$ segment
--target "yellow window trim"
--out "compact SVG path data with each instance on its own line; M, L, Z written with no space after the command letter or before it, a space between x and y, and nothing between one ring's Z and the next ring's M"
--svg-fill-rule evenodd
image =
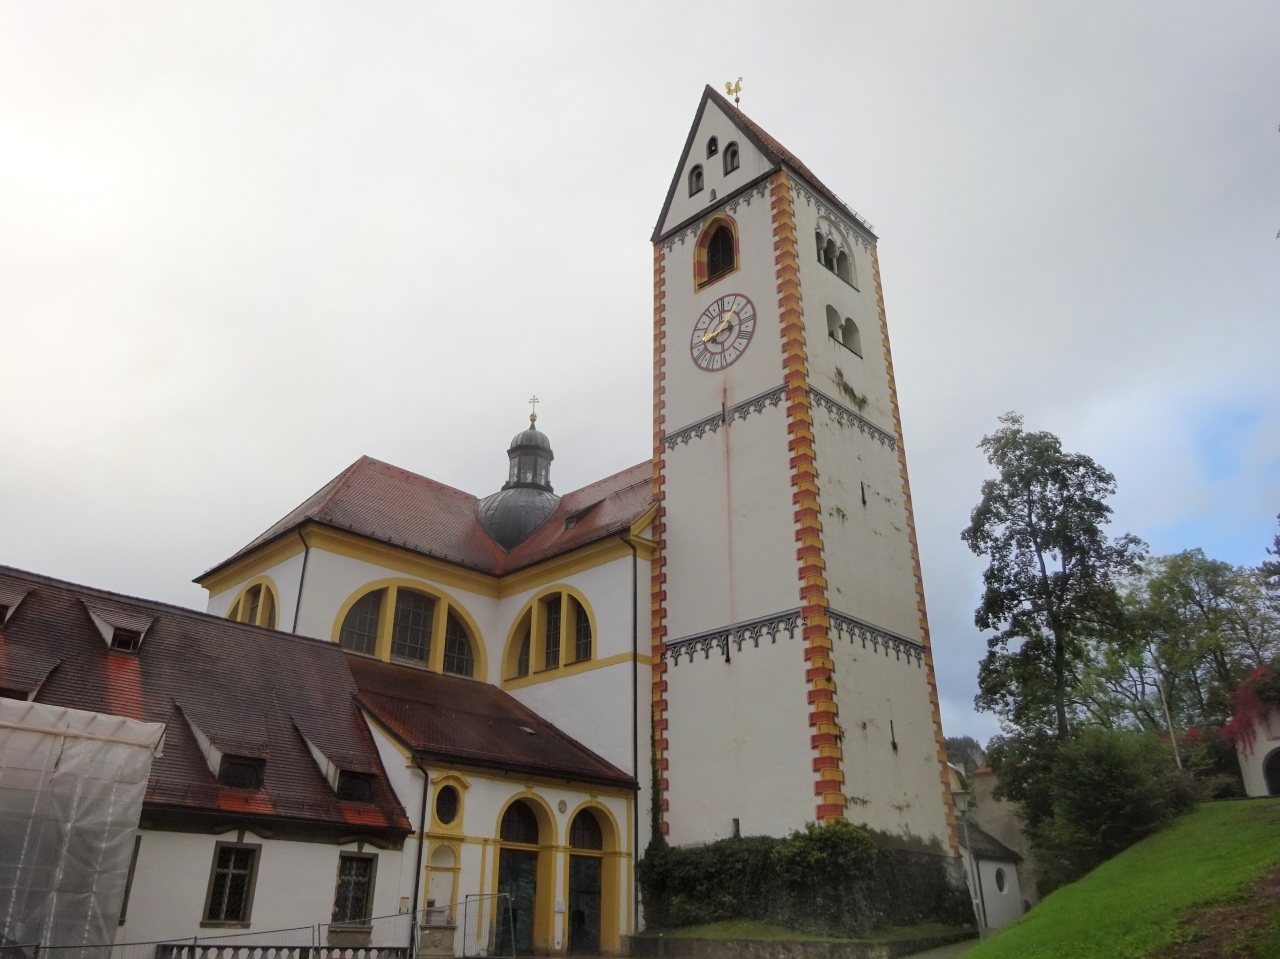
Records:
M546 669L536 672L531 671L529 676L501 680L501 687L505 690L517 689L606 667L631 662L632 654L628 652L604 658L571 663L557 668ZM651 655L638 654L635 658L638 663L648 666L652 665L653 660Z
M303 542L296 536L291 535L274 543L265 545L257 550L237 560L229 566L206 577L193 580L199 585L206 589L211 597L216 596L246 579L259 575L274 566L290 558L303 552Z
M516 615L509 629L501 661L499 680L503 688L509 688L508 683L528 685L568 674L567 670L580 672L596 663L600 635L595 615L590 602L582 591L566 583L557 583L540 590L528 599ZM575 599L586 613L591 632L592 655L589 659L566 662L565 658L571 648L570 644L574 639L571 630L568 597ZM546 640L543 608L547 599L557 595L561 596L560 635L560 664L553 667L545 667ZM519 649L524 633L522 627L527 615L530 626L530 671L527 677L516 677Z
M429 777L432 788L430 802L430 833L454 836L464 835L464 826L466 793L471 783L461 775L451 772L445 772ZM440 789L450 785L457 790L459 796L458 811L453 821L447 825L437 818L436 799Z
M264 596L268 591L271 595L272 604L275 615L275 629L281 629L281 610L279 596L279 590L272 578L266 575L258 575L243 584L235 599L228 608L227 618L240 622L248 622L240 617L245 610L244 604L248 592L256 586L261 586L264 590ZM267 608L260 598L258 609L258 622L250 624L266 627L265 617Z
M387 568L403 575L428 580L446 587L465 591L492 598L504 598L546 585L569 576L631 555L630 541L634 542L641 559L651 560L657 545L639 534L653 522L657 509L653 507L626 531L503 576L493 576L352 533L308 523L299 530L311 547ZM213 596L302 552L303 546L299 536L292 535L276 543L267 545L237 561L227 568L195 581Z
M342 626L349 611L356 602L373 591L384 590L374 657L385 662L390 662L396 590L403 588L427 595L436 600L429 657L423 667L433 672L443 673L443 664L447 613L452 611L462 620L469 632L473 647L474 663L473 679L486 681L488 676L488 663L485 642L474 618L456 598L433 583L399 577L393 577L367 583L351 594L340 607L332 628L331 638L335 645L339 643Z

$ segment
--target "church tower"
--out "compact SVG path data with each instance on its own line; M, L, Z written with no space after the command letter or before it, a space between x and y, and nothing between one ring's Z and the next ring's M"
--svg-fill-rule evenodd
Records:
M662 830L678 845L738 834L782 835L810 820L846 819L937 853L954 852L954 827L906 464L877 259L877 239L869 226L773 138L707 86L654 232L654 494L659 506L652 584L654 742Z

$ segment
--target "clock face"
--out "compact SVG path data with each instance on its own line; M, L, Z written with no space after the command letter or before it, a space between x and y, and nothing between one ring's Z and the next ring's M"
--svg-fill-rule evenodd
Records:
M727 368L740 357L750 343L756 323L756 312L750 300L743 295L730 293L712 302L700 316L694 326L690 346L693 361L701 369L714 372Z

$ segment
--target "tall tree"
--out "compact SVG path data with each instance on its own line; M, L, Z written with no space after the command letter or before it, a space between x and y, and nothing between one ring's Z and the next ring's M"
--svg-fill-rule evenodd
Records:
M1052 727L1060 740L1070 735L1069 703L1090 638L1112 629L1121 615L1116 581L1134 570L1145 554L1145 543L1129 534L1111 540L1103 531L1112 511L1104 500L1115 492L1115 477L1086 455L1064 452L1059 438L1048 432L1025 432L1021 415L1009 413L999 419L1003 425L979 444L999 475L982 483L982 496L961 536L974 553L988 557L982 601L975 613L975 623L981 630L995 630L980 668L977 703L1023 729Z
M1275 559L1265 560L1259 568L1260 573L1274 586L1280 587L1280 533L1276 533L1272 548L1266 548L1267 554ZM1280 521L1279 513L1276 520Z

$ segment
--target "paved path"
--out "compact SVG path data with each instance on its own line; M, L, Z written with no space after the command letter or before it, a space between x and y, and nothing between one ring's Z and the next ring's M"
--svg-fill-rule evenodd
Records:
M977 944L978 940L974 939L911 955L910 959L955 959L972 947Z

